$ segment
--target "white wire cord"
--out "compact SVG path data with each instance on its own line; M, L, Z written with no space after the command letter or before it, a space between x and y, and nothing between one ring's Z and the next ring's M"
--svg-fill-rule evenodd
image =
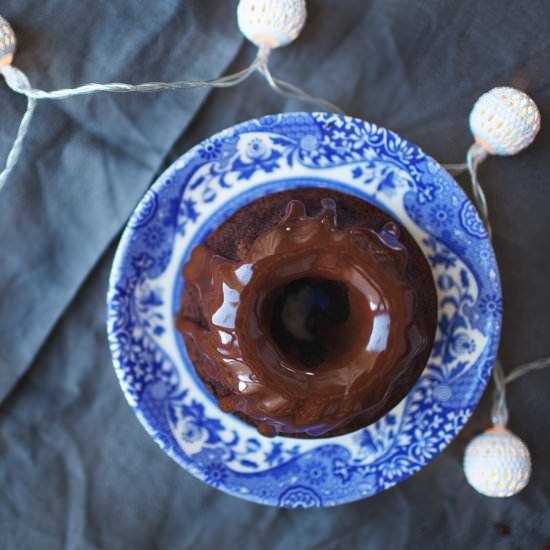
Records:
M36 99L32 97L27 97L27 107L20 124L14 141L7 158L5 167L0 173L0 191L1 191L6 182L9 175L16 165L21 153L24 139L29 129L37 103ZM20 73L19 80L21 86L24 87L30 88L30 82L24 73ZM6 67L4 67L0 72L5 75Z
M487 158L487 152L480 144L474 143L469 149L467 153L466 162L470 176L472 191L475 202L482 220L486 228L490 238L492 238L492 229L489 218L488 211L488 206L485 194L479 182L478 175L478 167Z
M540 359L523 365L515 369L505 377L505 383L507 384L516 380L525 374L538 370L541 370L545 368L550 367L550 357L546 358Z
M89 84L72 89L66 89L51 91L45 91L33 88L24 72L11 65L3 66L0 71L10 89L17 93L27 97L27 108L24 114L17 132L17 136L8 155L5 167L0 174L0 192L21 155L24 138L28 132L37 101L43 99L57 100L77 96L101 92L127 93L132 92L151 92L163 90L173 90L199 88L207 87L224 88L237 85L245 80L262 65L266 63L269 52L261 48L252 64L243 70L217 79L202 81L153 82L134 85L119 83L99 84L95 83Z
M493 380L495 387L493 393L493 401L491 413L491 419L494 426L503 427L507 425L509 417L506 400L506 380L502 366L498 358L493 366Z
M496 361L493 370L493 379L495 386L493 394L493 402L491 414L492 421L495 426L506 427L509 417L506 398L506 386L512 382L531 372L550 367L550 357L548 357L535 360L535 361L521 365L515 368L506 376L499 360Z
M7 84L14 92L36 99L51 99L55 100L101 92L121 93L140 92L152 92L164 90L172 90L189 89L209 87L222 88L234 86L244 81L263 64L267 63L266 50L261 50L250 66L236 73L216 79L201 81L193 81L183 80L171 82L151 82L134 85L122 83L110 83L106 84L90 83L76 88L47 91L33 88L27 85L28 81L22 71L11 65L4 66L2 72Z
M288 82L274 78L268 67L268 62L271 50L269 47L260 47L257 56L249 67L235 73L216 79L201 81L195 81L183 80L171 82L152 82L139 84L111 83L104 84L92 83L74 88L48 91L33 88L24 72L11 65L3 66L0 71L10 89L17 93L27 97L27 108L19 127L16 138L8 155L5 167L0 174L0 191L5 184L10 174L13 170L21 154L23 141L28 132L33 113L36 106L36 102L43 99L56 100L101 92L121 93L144 92L201 88L225 88L238 85L256 71L263 75L272 89L277 93L286 97L293 97L305 102L310 103L328 111L344 114L343 110L329 101L312 96Z
M271 88L277 93L283 96L297 99L317 106L324 110L343 115L347 114L342 109L333 103L321 98L310 95L299 88L283 80L275 78L271 73L266 62L257 69L266 79Z
M463 173L468 170L468 166L467 163L457 163L455 164L451 163L449 164L442 164L443 167L452 175L459 175Z

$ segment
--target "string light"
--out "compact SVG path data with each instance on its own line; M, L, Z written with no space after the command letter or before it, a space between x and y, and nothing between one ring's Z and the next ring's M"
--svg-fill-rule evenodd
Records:
M480 493L493 497L507 497L515 495L527 485L530 478L532 464L528 448L520 438L507 429L509 415L506 403L506 385L531 371L550 366L550 359L541 359L514 369L507 377L498 359L493 367L494 392L491 419L494 426L472 440L466 448L463 465L467 481ZM523 92L507 87L498 87L484 94L477 100L470 114L470 126L475 142L468 151L466 166L469 172L474 201L491 238L492 234L486 197L478 179L478 168L488 155L510 156L526 148L535 138L540 128L540 113L534 101ZM460 169L460 164L452 167Z
M341 109L328 101L311 95L291 84L272 75L269 69L268 62L272 49L283 46L296 39L305 24L306 16L305 0L240 0L237 11L239 27L245 36L258 46L258 52L252 64L241 71L215 79L200 81L149 82L140 84L112 83L103 84L93 83L73 88L49 91L33 88L24 72L12 65L16 42L16 37L9 23L0 16L0 71L10 89L27 97L27 108L22 119L15 139L7 159L5 167L0 173L0 192L15 167L22 151L23 141L29 130L33 114L38 100L58 100L71 97L101 92L125 93L132 92L149 92L209 87L214 88L224 88L240 84L256 71L263 75L271 88L280 95L294 98L317 106L323 110L342 113Z
M496 87L483 94L476 102L470 114L469 120L470 128L475 140L487 153L503 156L507 156L517 154L531 144L535 138L540 128L541 118L536 104L528 95L521 91L510 87Z

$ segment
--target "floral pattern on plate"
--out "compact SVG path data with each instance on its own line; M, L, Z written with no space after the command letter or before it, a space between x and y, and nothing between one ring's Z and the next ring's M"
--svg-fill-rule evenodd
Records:
M419 470L443 450L463 426L477 403L489 378L500 335L502 306L499 276L491 244L473 205L443 168L414 145L390 131L358 119L323 113L291 113L264 117L234 126L202 142L175 162L153 185L135 210L122 237L111 272L108 299L108 334L115 369L125 396L150 435L178 463L207 484L234 495L260 503L291 508L333 506L366 497L389 488ZM183 283L179 272L194 247L241 206L266 194L292 188L313 186L331 188L359 196L390 212L406 226L423 249L433 270L439 301L438 326L434 347L426 369L409 395L378 422L354 433L327 439L266 438L236 418L221 412L194 372L180 335L175 331L173 317L179 306Z

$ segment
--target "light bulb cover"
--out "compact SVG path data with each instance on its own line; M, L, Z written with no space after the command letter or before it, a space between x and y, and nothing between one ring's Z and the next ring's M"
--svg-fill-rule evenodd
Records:
M15 34L10 24L0 15L0 67L11 64L16 48L16 39Z
M240 0L237 10L238 26L245 37L259 47L266 46L273 48L284 46L296 39L305 24L307 13L305 0Z
M522 440L504 427L493 427L475 438L469 443L465 451L463 467L467 480L472 487L484 495L494 497L508 497L517 494L528 484L531 472L531 460L529 450Z
M470 129L476 141L482 145L488 153L504 156L517 154L531 144L540 129L541 119L539 110L536 104L528 95L521 91L510 87L496 87L485 93L477 100L470 114L469 121Z

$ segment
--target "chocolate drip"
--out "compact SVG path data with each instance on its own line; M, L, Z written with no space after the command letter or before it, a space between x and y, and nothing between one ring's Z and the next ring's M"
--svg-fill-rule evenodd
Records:
M378 231L362 226L340 229L337 224L336 205L332 199L323 199L323 210L316 217L308 217L301 201L291 201L282 222L257 238L242 261L233 261L215 254L204 244L195 248L183 272L186 284L196 287L207 324L206 329L194 321L178 317L178 329L190 337L206 360L207 378L220 381L231 393L218 401L223 411L241 413L254 420L263 435L306 433L312 436L322 436L360 416L377 416L387 403L394 385L398 385L408 366L423 353L433 337L414 319L418 294L407 275L408 252L400 241L399 226L391 221Z

